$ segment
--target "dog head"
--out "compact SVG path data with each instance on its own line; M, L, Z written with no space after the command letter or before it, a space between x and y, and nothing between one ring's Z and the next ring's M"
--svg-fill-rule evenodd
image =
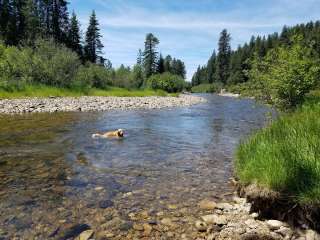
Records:
M118 129L118 132L117 130L118 137L124 137L124 131L122 129Z

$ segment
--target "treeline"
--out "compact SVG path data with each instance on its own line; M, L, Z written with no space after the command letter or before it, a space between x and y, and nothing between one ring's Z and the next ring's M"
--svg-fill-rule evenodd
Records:
M99 23L94 10L91 14L85 36L82 37L80 24L75 13L69 14L68 9L68 3L64 0L0 0L0 88L22 88L26 84L44 84L58 87L79 88L106 88L110 86L124 87L129 89L134 88L159 87L167 91L181 91L185 85L184 81L186 72L184 63L180 60L173 58L169 55L164 58L158 52L157 47L159 40L152 34L147 34L144 51L139 51L137 62L133 68L121 66L117 69L113 68L111 62L103 57L103 45L101 41L102 36L100 32ZM154 77L151 82L147 80L157 74L158 84L154 84ZM184 83L182 88L177 86L171 87L178 81L179 86Z
M295 105L302 101L303 95L318 84L319 78L317 67L320 59L320 21L316 21L289 27L285 26L280 34L274 33L267 36L262 36L252 37L250 42L238 47L236 50L232 50L230 45L231 37L227 30L223 30L219 39L218 52L214 51L208 62L205 66L199 66L197 71L192 78L192 85L196 86L200 84L219 84L223 87L237 92L248 91L269 102L284 105Z

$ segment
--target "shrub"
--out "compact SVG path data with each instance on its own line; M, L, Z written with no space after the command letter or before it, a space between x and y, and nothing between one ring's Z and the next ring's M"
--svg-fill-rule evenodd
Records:
M168 73L162 73L164 74L159 74L151 76L147 81L147 86L152 88L153 89L160 89L166 91L170 93L180 92L184 89L185 83L184 79L182 77Z
M262 60L256 56L252 63L252 69L249 74L251 79L251 86L255 93L258 97L283 108L294 107L302 102L306 93L307 93L314 87L320 76L320 68L319 61L314 56L312 49L304 46L299 42L299 38L297 37L296 43L289 47L282 47L269 51L266 57Z
M220 86L217 84L202 84L192 87L191 91L194 93L212 93L219 92L221 90L221 86Z
M43 40L38 40L35 45L35 48L32 62L33 68L32 78L34 83L39 83L59 87L66 87L68 88L72 86L73 80L77 74L79 68L81 63L77 54L71 51L71 50L60 44L57 44L52 40L47 41Z
M27 84L31 82L32 78L32 53L31 49L27 48L20 51L17 47L5 47L4 45L0 45L0 86L8 90L13 89L21 89Z

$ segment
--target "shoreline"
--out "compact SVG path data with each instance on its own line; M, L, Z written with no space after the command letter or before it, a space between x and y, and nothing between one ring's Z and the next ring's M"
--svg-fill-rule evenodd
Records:
M204 98L197 96L183 94L177 97L161 97L157 96L147 97L99 97L93 96L71 97L62 97L40 98L7 99L0 99L0 114L12 114L35 113L71 112L82 112L103 111L114 110L151 109L156 109L178 107L185 107L206 102Z

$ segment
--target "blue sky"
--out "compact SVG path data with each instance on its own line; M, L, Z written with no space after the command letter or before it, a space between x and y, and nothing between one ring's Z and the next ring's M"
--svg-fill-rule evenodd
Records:
M104 44L104 55L113 62L113 66L117 67L121 64L132 66L136 61L138 49L143 49L145 35L150 32L154 33L160 40L159 51L164 55L170 54L174 57L182 59L186 64L189 80L199 64L204 65L217 45L219 34L223 28L227 28L231 35L233 48L249 40L252 35L262 35L282 30L283 25L291 25L320 19L320 0L70 0L70 11L74 9L80 20L83 32L86 28L91 11L95 9L99 20Z

